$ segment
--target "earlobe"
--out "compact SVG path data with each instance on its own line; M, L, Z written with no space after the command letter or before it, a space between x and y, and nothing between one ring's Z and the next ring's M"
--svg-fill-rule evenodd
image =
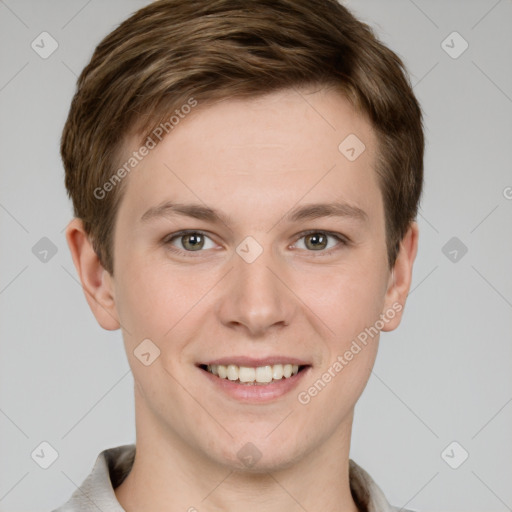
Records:
M76 270L79 276L86 299L97 321L105 330L117 330L120 326L115 301L113 280L109 273L104 269L96 253L80 219L74 218L68 225L66 229L66 238Z
M388 320L385 324L383 331L390 331L396 329L400 323L407 296L411 286L413 266L417 252L419 235L417 222L413 221L401 242L398 254L395 263L391 272L386 293L384 310L382 313Z

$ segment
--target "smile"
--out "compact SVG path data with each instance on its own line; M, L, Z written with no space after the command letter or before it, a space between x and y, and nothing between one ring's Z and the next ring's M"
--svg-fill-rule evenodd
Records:
M239 402L257 404L270 403L292 392L307 375L311 373L312 366L307 359L299 359L292 356L276 355L258 358L240 355L233 355L195 364L212 387L211 389Z

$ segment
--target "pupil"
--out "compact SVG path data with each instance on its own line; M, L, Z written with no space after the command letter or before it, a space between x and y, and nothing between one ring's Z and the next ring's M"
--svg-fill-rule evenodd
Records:
M195 250L202 247L203 243L202 245L200 238L201 237L203 236L199 234L192 234L190 235L185 235L184 238L184 242L183 244L185 248L186 248L190 248L193 250ZM187 244L191 244L189 245L191 246L187 247Z
M326 238L324 235L316 233L316 234L309 235L307 239L309 241L313 241L313 247L311 247L315 250L319 250L325 247ZM320 245L314 245L319 242L320 242Z

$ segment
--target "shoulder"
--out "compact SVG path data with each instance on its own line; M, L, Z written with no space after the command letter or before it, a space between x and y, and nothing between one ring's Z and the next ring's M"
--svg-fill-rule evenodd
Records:
M99 509L103 512L125 512L115 497L114 489L121 483L131 470L135 455L135 444L114 447L102 451L97 457L92 470L82 483L73 493L67 502L51 512L95 512Z
M410 510L393 506L388 502L383 492L368 473L360 466L350 459L349 462L349 477L351 492L356 503L361 512L414 512Z

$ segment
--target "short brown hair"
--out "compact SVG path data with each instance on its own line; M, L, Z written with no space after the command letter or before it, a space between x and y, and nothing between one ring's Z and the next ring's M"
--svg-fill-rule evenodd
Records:
M61 140L61 153L65 169L65 185L74 205L74 215L82 220L96 252L105 269L113 274L112 244L116 215L123 193L123 182L99 199L95 191L110 179L119 163L119 152L129 133L140 136L142 142L178 108L190 101L206 102L230 98L251 98L282 89L309 85L334 86L370 121L377 135L378 151L376 169L384 202L388 261L390 268L394 264L401 239L416 216L422 188L424 140L421 109L414 94L401 59L378 40L369 26L359 21L344 7L334 0L158 0L139 10L103 39L80 76Z

